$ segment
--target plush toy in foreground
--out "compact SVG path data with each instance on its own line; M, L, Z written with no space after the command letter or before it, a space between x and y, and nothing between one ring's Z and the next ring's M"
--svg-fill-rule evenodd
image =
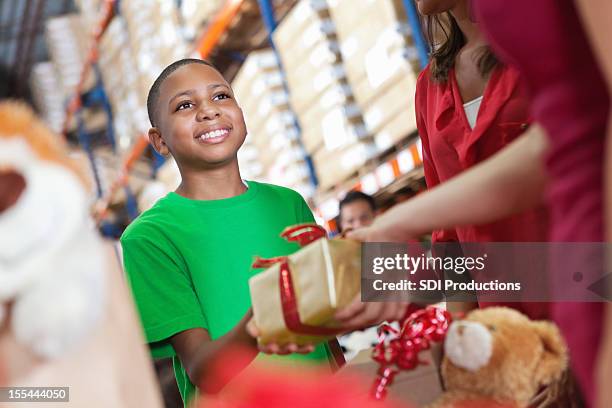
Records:
M70 406L94 408L117 407L162 407L148 351L145 346L136 313L112 246L100 238L90 217L87 183L78 167L69 159L61 137L50 132L25 105L12 102L0 103L0 309L5 317L0 319L0 386L20 387L69 387Z
M568 359L566 346L556 326L551 323L542 321L532 321L517 311L502 307L492 307L471 312L462 320L455 321L450 327L444 343L445 353L441 369L442 376L446 391L430 408L480 406L527 407L530 401L540 389L560 381L567 367Z
M0 323L10 317L11 329L18 340L42 357L57 357L81 341L100 318L103 306L105 281L103 273L106 261L96 234L89 217L87 191L84 181L64 153L62 141L37 120L29 109L18 103L5 102L0 105L0 213ZM9 317L7 305L12 302Z

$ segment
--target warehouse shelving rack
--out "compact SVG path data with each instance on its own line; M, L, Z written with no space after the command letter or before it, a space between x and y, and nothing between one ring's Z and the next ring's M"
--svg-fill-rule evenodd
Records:
M350 189L359 189L368 192L388 186L391 181L402 177L419 167L421 163L420 148L418 142L401 150L397 150L392 156L372 161L368 165L369 172L354 177L332 192L327 192L326 201L322 201L317 209L317 213L327 220L331 217L330 209L333 201ZM73 116L82 106L82 85L97 59L97 46L106 28L118 10L118 0L106 0L103 6L100 21L93 34L92 44L88 58L82 69L81 82L67 106L63 133L66 135ZM233 20L240 12L245 0L227 0L210 23L205 28L202 34L196 42L195 50L203 59L208 57L231 26ZM94 209L98 222L104 218L111 203L117 192L128 185L129 174L138 160L149 147L148 137L144 134L138 136L122 162L118 177L110 185L106 192L99 199ZM427 64L428 56L427 46L423 37L419 19L412 0L403 0L410 24L413 28L413 34L420 64L423 68ZM261 16L272 47L271 35L277 25L271 0L258 0ZM161 162L162 158L155 158L154 162L158 166Z
M119 0L105 0L100 11L100 19L92 34L89 51L81 70L79 81L72 95L67 102L62 134L66 140L74 119L76 119L76 132L78 141L88 157L91 167L96 189L96 194L99 200L103 199L104 193L102 186L102 182L96 159L93 145L95 136L86 130L83 112L84 108L102 108L105 114L107 127L105 133L113 153L116 148L110 103L106 95L99 70L97 66L98 54L98 48L101 38L112 19L117 14ZM125 183L119 187L123 187L126 195L127 209L130 218L135 218L137 214L136 200L128 185ZM84 87L88 77L93 72L97 82L93 88L84 92Z

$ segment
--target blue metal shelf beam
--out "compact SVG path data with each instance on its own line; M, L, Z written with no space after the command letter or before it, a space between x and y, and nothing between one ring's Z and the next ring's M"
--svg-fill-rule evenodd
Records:
M277 26L277 23L274 14L274 9L271 0L258 0L258 2L263 21L268 33L269 44L275 53L279 64L280 70L284 73L281 60L276 49L272 36ZM306 155L305 159L309 172L310 181L315 187L318 185L318 181L310 155ZM299 123L295 120L294 125L301 136L301 130ZM283 86L286 92L289 93L288 87L285 80L283 82ZM301 143L301 137L300 138L300 145Z
M416 46L421 68L425 68L429 61L429 47L424 36L418 12L416 9L415 4L413 0L403 0L404 7L405 7L409 23L412 29L413 38Z

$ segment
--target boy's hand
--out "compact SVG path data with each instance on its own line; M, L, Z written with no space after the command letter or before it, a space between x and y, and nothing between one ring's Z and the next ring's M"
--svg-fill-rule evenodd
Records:
M409 303L405 302L361 302L359 294L350 305L341 310L336 313L335 318L341 323L343 328L346 332L366 328L387 321L395 321L403 318Z
M285 355L293 353L304 354L310 353L314 351L314 345L310 344L306 345L298 345L293 343L280 345L276 343L271 343L264 345L258 345L258 349L262 352L268 354L272 354ZM247 331L253 338L257 338L260 333L252 318L248 323L246 327Z

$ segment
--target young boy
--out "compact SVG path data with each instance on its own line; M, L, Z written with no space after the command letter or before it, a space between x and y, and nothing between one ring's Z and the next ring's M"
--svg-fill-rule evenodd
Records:
M173 155L181 172L182 182L175 192L169 193L130 225L121 238L126 272L140 313L146 336L154 357L173 357L176 379L184 401L188 402L195 390L194 384L201 384L213 357L230 345L248 345L256 356L256 341L245 329L251 316L248 280L255 273L250 266L254 255L269 257L290 254L299 248L278 236L286 226L315 221L302 197L291 189L241 179L236 153L244 141L247 133L242 112L235 99L231 87L214 67L202 60L184 59L171 64L161 73L149 92L147 107L152 127L149 131L150 142L161 155ZM297 353L282 358L328 363L331 356L327 345L282 348L272 345L268 351L280 354Z
M360 191L349 191L339 204L339 225L341 232L369 226L373 223L376 215L376 205L373 197Z

